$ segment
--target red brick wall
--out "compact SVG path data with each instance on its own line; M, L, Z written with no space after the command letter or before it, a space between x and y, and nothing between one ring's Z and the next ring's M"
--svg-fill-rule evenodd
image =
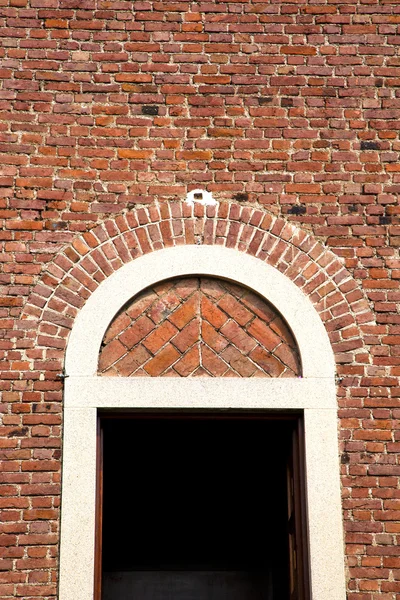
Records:
M257 295L240 286L216 279L194 277L163 282L139 295L114 320L105 335L99 359L99 374L110 376L160 376L291 377L300 376L301 370L296 342L286 324L274 308Z
M6 593L27 589L24 582L15 588L13 581L15 574L25 581L38 576L47 580L31 590L43 598L48 591L55 592L55 587L46 587L57 575L57 545L58 515L60 457L58 449L61 444L59 426L62 414L62 384L57 375L63 368L65 347L75 316L98 285L124 264L144 254L161 248L184 244L219 244L255 256L278 269L303 290L313 303L327 329L335 354L339 372L344 378L339 391L342 417L354 415L354 408L361 404L371 410L380 406L382 399L370 397L360 384L377 385L382 380L367 378L370 360L370 348L364 339L373 328L374 316L357 283L335 254L313 237L283 220L272 216L255 207L223 203L216 207L190 209L179 201L137 209L106 221L75 239L48 263L24 306L20 319L15 321L15 329L7 334L15 350L9 352L6 366L2 408L7 413L3 418L6 456L11 462L10 472L3 472L4 481L16 481L12 488L6 487L3 508L5 518L10 517L15 533L5 551L7 558L39 551L43 556L30 558L29 571L23 570L25 561L7 561L4 566L15 569L4 576L10 580ZM365 447L370 453L380 432L375 433L374 424L356 427L354 422L343 421L343 434L349 438L343 456L345 472L360 446L358 435L365 435ZM56 509L51 513L36 513L32 522L28 521L23 510L14 511L15 502L20 503L20 496L25 506L38 502ZM356 498L360 487L374 489L369 476L364 480L349 470L351 479L346 481L345 493ZM362 533L349 534L350 550L356 547L354 534L365 540L366 520L360 519L356 525ZM25 370L20 370L16 358L17 352L26 359ZM41 527L47 534L32 538L31 533ZM19 453L20 448L28 448L26 459L24 463ZM353 527L353 513L347 509L345 515ZM22 481L18 473L28 468ZM360 559L366 560L366 550L360 553Z
M56 377L63 365L65 344L76 313L98 284L119 266L141 254L175 243L220 243L254 255L280 269L309 295L329 331L342 381L338 389L349 600L394 600L400 592L398 422L400 402L399 224L399 42L400 6L396 0L258 1L179 2L74 0L0 0L0 34L5 39L0 50L0 381L2 420L0 428L0 598L56 598L62 405L62 382ZM218 209L182 208L181 201L192 187L206 187L221 202Z

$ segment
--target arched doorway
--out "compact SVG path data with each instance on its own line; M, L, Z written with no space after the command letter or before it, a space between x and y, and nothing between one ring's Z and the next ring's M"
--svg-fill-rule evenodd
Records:
M336 406L333 356L325 329L311 304L298 288L275 269L249 256L222 247L185 246L155 252L129 263L108 278L92 295L77 317L67 348L64 435L63 493L60 581L60 600L78 596L83 600L92 600L95 556L94 544L96 492L96 432L98 411L103 409L186 411L225 409L252 411L296 410L303 414L305 429L305 465L307 472L307 521L310 561L311 595L314 600L343 599L345 594L336 420ZM203 274L236 282L264 297L282 314L294 335L299 349L302 366L302 378L170 378L101 377L96 375L99 351L104 334L111 320L128 300L150 285L168 278Z
M304 447L302 415L300 411L234 411L217 409L203 411L99 412L99 428L101 437L98 500L98 516L96 598L103 600L180 600L194 599L242 600L309 599L307 534L304 489ZM275 308L263 298L243 286L218 278L190 276L166 280L149 287L127 303L109 325L103 339L99 356L98 374L104 377L301 378L301 364L296 342L289 328Z

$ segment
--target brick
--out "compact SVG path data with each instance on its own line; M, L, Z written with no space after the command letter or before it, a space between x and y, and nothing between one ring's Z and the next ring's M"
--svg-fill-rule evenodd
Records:
M216 280L212 279L201 279L201 289L203 293L217 301L225 292L225 290L221 283Z
M234 298L231 296L224 296L218 303L218 307L222 308L226 313L236 321L239 325L243 326L247 324L253 317L252 313L248 310Z
M255 319L248 328L248 332L253 336L264 346L271 351L280 343L280 338L274 333L270 327L269 327L259 319Z
M207 345L218 353L222 351L228 344L226 338L221 335L206 321L202 321L201 326L202 338Z
M141 294L140 298L132 304L126 312L128 316L132 319L137 319L154 301L158 297L154 291L146 291L145 293Z
M191 347L196 342L200 339L200 319L195 318L186 326L173 338L172 342L175 347L182 353L183 353Z
M282 46L280 51L284 54L295 55L315 55L316 53L316 48L311 46Z
M280 344L274 351L274 356L278 358L290 369L293 374L300 373L300 367L297 355L291 348L284 344Z
M147 373L152 376L158 376L175 362L177 361L180 355L176 349L170 344L169 344L164 348L152 359L146 364L144 368Z
M237 138L243 136L243 130L236 128L230 128L217 127L208 129L208 134L210 137L223 138Z
M251 351L256 345L256 341L245 332L235 321L230 321L221 328L221 333L241 351L247 353Z
M147 337L143 343L144 346L154 354L156 354L162 346L174 336L178 331L178 329L168 321L165 321L154 331Z
M279 377L284 373L285 369L284 365L273 355L268 352L263 348L257 346L250 354L249 356L254 362L256 364L263 369L263 371L271 377Z
M121 315L116 318L108 329L104 338L103 342L106 344L119 335L123 331L131 324L131 320L126 313L122 313Z
M198 313L198 309L199 299L197 293L195 293L185 302L173 314L169 316L169 320L177 327L181 329L190 321L192 320L194 316Z
M119 340L129 349L136 345L137 343L142 341L155 327L153 322L146 316L143 316L138 318L135 322L119 336Z
M122 356L126 353L126 348L122 345L120 341L116 340L112 340L102 351L100 356L99 363L99 369L102 370L107 368Z
M212 375L210 376L218 377L222 376L226 373L228 369L228 365L214 352L209 348L207 346L203 346L201 350L202 360L202 364L207 371Z
M148 159L152 157L153 152L150 150L143 150L123 149L119 149L118 151L118 155L120 158L137 159Z
M194 372L200 365L200 357L199 346L195 345L188 351L184 354L182 358L175 363L173 368L181 377L187 376Z
M249 377L253 375L257 368L247 357L243 355L235 347L230 346L221 353L221 357L242 377Z
M199 286L200 281L195 278L190 278L184 279L178 279L174 287L176 293L183 299L185 299L193 293Z
M146 349L143 345L138 345L114 364L114 370L116 374L123 377L127 377L135 374L135 373L145 362L151 358L151 355Z
M158 301L154 302L148 314L152 321L157 324L161 322L165 319L169 317L172 313L174 314L175 309L180 306L180 300L174 291L170 291L161 296Z
M202 296L201 301L201 312L202 318L208 321L214 328L218 329L225 324L228 318L220 309L205 296Z
M259 318L268 323L270 321L276 316L275 311L261 298L255 294L251 292L246 291L241 300L246 307L254 314L256 314Z

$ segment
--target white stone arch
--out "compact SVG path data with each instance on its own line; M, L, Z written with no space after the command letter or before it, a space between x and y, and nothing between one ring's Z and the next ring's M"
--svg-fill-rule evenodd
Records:
M214 409L304 410L306 453L307 502L311 592L312 600L345 600L344 558L339 473L334 357L326 331L310 300L285 276L273 267L251 256L220 246L180 246L153 252L126 264L100 284L77 315L67 346L65 368L67 377L65 383L60 571L59 600L93 600L96 484L96 430L98 409ZM107 327L120 308L131 298L149 286L164 279L190 275L205 275L229 279L255 291L276 307L290 326L298 345L302 366L302 378L170 378L100 377L96 375L100 345Z

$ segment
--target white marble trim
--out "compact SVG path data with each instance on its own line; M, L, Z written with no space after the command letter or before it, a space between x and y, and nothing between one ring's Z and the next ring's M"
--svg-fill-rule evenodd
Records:
M216 407L222 409L255 410L260 409L301 410L305 408L336 408L335 389L334 382L328 379L276 378L216 378L200 377L186 378L174 377L158 378L142 377L134 378L112 377L72 377L67 379L65 393L69 408L78 408L121 409L125 408L152 409L174 409L185 408L210 410Z

